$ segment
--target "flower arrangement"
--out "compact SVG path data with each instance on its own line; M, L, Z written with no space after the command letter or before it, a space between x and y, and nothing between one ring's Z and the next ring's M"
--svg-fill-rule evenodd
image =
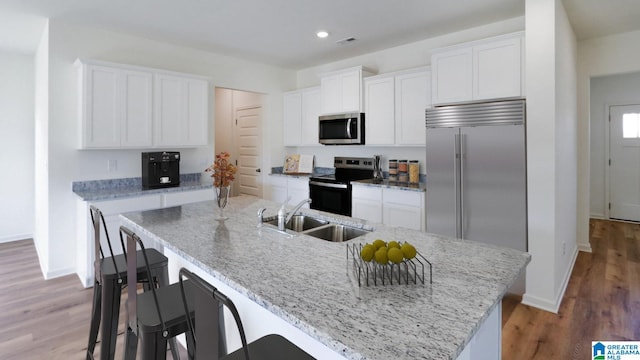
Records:
M234 179L235 179L234 175L237 170L236 166L230 163L229 162L230 154L227 152L222 152L216 155L214 163L205 170L206 172L210 172L213 179L213 185L216 187L224 187L229 186Z

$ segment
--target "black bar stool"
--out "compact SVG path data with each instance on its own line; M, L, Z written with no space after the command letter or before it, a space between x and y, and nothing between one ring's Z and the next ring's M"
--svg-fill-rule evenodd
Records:
M135 359L139 340L141 345L141 359L146 360L166 359L167 342L175 342L174 337L189 330L187 316L182 303L182 293L179 282L171 285L156 288L152 287L149 291L138 294L137 289L131 285L127 291L127 327L125 335L125 348L124 359ZM121 225L120 236L124 233L127 239L127 253L136 252L136 246L140 248L141 257L135 257L129 256L127 260L127 276L132 283L141 273L140 268L145 269L147 278L152 276L151 261L151 250L146 250L141 239L130 230ZM187 294L190 294L190 286L187 282L185 286ZM191 336L187 335L189 349L193 346L190 342ZM174 350L173 359L179 359L179 355Z
M267 335L247 344L246 338L239 314L233 302L226 296L200 277L186 269L182 268L179 274L180 286L184 289L183 284L190 284L190 290L195 298L195 308L190 304L188 291L181 292L186 313L193 309L195 322L188 318L189 330L186 335L193 338L188 342L193 344L193 349L189 348L189 359L213 359L212 354L224 354L218 357L218 360L312 360L316 359L280 335L274 334ZM217 320L221 318L220 305L227 307L234 317L242 342L243 347L227 355L224 346L224 342L220 341L219 329L225 327ZM211 341L218 338L218 341ZM185 276L188 280L184 280Z
M121 235L120 242L124 254L114 255L113 249L102 212L97 207L90 205L90 213L94 230L94 245L95 249L94 266L94 288L90 331L86 359L94 359L93 354L97 340L99 329L101 325L101 354L100 359L107 360L113 360L115 353L118 323L122 288L127 285L127 257L123 240ZM150 268L149 275L144 266L140 266L137 270L139 276L131 284L143 283L145 290L160 286L168 286L168 259L155 249L149 249L147 253ZM105 233L109 252L109 256L105 257L101 246L100 237L101 223ZM134 258L142 259L143 253L134 250ZM171 349L177 353L174 342ZM136 285L130 287L135 289Z

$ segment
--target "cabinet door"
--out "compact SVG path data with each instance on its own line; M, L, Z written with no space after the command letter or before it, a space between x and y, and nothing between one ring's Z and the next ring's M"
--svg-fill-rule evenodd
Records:
M288 178L288 186L287 191L290 198L289 203L291 205L295 205L304 200L309 199L309 187L307 178ZM303 208L310 208L308 203L303 206Z
M360 186L354 184L352 188L352 217L359 218L378 223L383 223L382 213L383 215L382 206L382 188L378 187Z
M377 223L383 223L382 212L383 214L381 201L376 201L360 199L352 199L352 217L358 218Z
M184 81L186 82L186 109L187 113L184 117L181 125L182 129L182 133L181 146L202 146L207 145L208 141L208 83L206 80L194 79L189 79Z
M385 203L383 209L383 223L389 225L402 227L417 230L422 230L422 209L406 205Z
M284 146L298 146L301 142L301 127L302 105L302 94L299 92L292 92L284 95L283 104L283 116L284 122L283 126Z
M405 145L425 145L426 136L425 117L425 109L431 106L431 75L430 71L422 71L422 72L400 75L395 78L395 98L396 144Z
M143 72L124 70L121 76L122 81L120 102L122 115L121 118L120 147L150 147L152 143L152 74Z
M155 107L154 121L155 129L155 146L177 146L177 147L206 145L208 141L208 83L204 80L192 79L170 75L158 74L155 79L155 91L154 95Z
M473 51L473 98L478 100L483 99L513 97L517 97L521 96L521 66L522 62L521 51L521 37L520 37L493 42L486 44L474 46Z
M175 76L165 75L156 75L155 82L155 92L154 96L155 104L155 119L154 123L155 127L155 142L157 146L179 146L183 137L181 124L184 120L184 116L186 112L186 84L183 79Z
M472 48L468 47L434 54L432 57L432 96L433 104L451 103L472 100Z
M425 217L424 215L425 193L421 192L408 191L392 189L383 189L383 220L384 224L403 227L418 230L424 230Z
M342 85L340 77L337 75L333 75L331 76L323 77L321 80L321 110L323 114L337 113L342 111Z
M394 77L386 77L385 78L367 79L364 81L365 105L366 116L365 120L366 142L367 145L385 145L394 144L395 121Z
M361 102L362 77L360 71L351 71L341 75L340 79L342 91L342 107L341 111L348 112L360 112L362 107Z
M280 176L268 176L267 183L267 188L265 194L267 199L279 203L283 203L287 198L287 178Z
M103 148L116 147L120 146L120 120L119 99L120 95L119 86L119 70L107 67L87 65L84 69L85 73L83 77L84 84L82 92L83 102L82 118L83 124L82 148Z
M319 123L320 107L320 88L314 88L314 89L303 91L301 100L302 102L302 115L300 127L301 131L301 145L319 145L319 131L318 127Z
M162 207L170 207L177 206L190 203L213 200L215 197L213 188L207 188L205 189L188 191L174 192L163 194L162 203Z
M325 76L321 78L321 110L323 114L351 112L360 112L362 107L361 93L362 89L362 73L361 69L355 69Z

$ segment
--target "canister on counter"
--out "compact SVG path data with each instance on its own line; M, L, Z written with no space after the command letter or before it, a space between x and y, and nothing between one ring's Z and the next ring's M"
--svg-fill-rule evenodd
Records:
M406 172L399 172L398 177L398 182L403 183L408 183L409 178L408 177L408 173Z
M417 160L411 160L409 163L409 182L412 183L419 183L419 161Z
M389 162L389 180L395 181L395 177L396 179L398 168L397 170L398 165L397 160L393 159L390 159ZM392 175L394 179L393 180L391 179Z
M407 172L408 170L408 161L406 160L399 160L398 163L398 171L401 172Z

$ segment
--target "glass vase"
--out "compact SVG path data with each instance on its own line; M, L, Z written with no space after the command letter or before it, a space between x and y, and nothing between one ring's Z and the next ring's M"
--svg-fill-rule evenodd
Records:
M214 186L215 194L216 196L215 200L219 210L219 216L215 220L225 220L229 218L224 215L224 209L228 203L228 199L230 191L230 185L227 186L220 186L218 187Z

